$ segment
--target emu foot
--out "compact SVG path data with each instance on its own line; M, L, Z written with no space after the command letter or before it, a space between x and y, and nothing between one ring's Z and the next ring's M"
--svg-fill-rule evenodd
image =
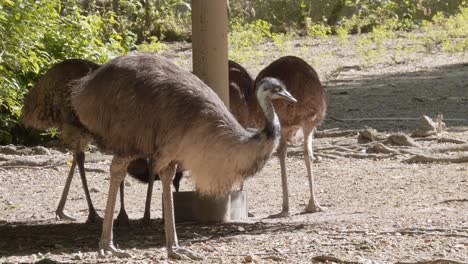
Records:
M76 221L76 218L69 215L68 215L62 211L56 211L56 220L63 220Z
M126 227L124 228L130 227L130 221L128 216L126 212L124 212L120 211L115 221L115 225L119 227Z
M268 216L269 219L283 218L291 216L290 215L290 214L289 210L284 210L280 213Z
M104 246L100 243L98 255L100 257L111 256L115 256L121 258L130 258L133 256L129 253L126 253L126 252L115 247L112 242Z
M103 221L103 219L99 216L95 210L91 210L88 216L86 223L89 224L101 224Z
M151 219L149 214L144 214L142 221L143 226L150 227L151 225Z
M311 213L322 212L325 210L319 204L311 200L305 209L304 213Z
M185 259L200 260L204 260L204 257L188 249L186 249L178 247L172 248L173 247L169 248L168 249L168 256L169 258L178 259Z

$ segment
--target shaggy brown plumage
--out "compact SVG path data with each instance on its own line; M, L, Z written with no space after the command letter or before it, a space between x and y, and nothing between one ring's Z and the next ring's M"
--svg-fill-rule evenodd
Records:
M273 79L263 81L257 95L262 101L262 107L268 117L265 128L261 131L246 131L236 120L216 94L197 77L159 56L150 54L136 54L116 58L79 82L72 96L72 104L80 120L93 135L99 145L116 153L111 166L111 184L100 244L101 253L109 251L117 255L127 255L113 246L112 239L112 220L118 186L125 176L125 172L130 161L136 158L150 158L154 161L151 167L152 171L160 175L163 185L166 240L169 257L180 257L185 254L191 257L197 257L193 253L179 248L174 226L171 184L178 163L191 170L192 178L198 191L202 194L211 195L221 195L227 193L235 186L241 184L246 177L251 176L263 167L278 143L279 137L279 123L270 101L274 98L286 98L294 100L283 88L281 83Z
M91 141L92 137L79 121L74 112L69 101L71 91L73 87L73 82L95 70L100 66L92 62L80 59L70 59L56 64L44 74L35 86L29 91L24 100L24 105L22 111L22 117L24 124L28 127L32 127L38 129L57 128L61 133L61 139L65 146L73 152L74 160L66 182L64 188L56 213L57 219L68 219L73 220L73 218L64 213L64 208L77 161L81 176L86 174L81 171L80 167L84 168L85 150L88 145ZM88 218L88 222L96 222L100 219L94 209L89 193L85 176L82 176L83 185L90 212ZM117 223L124 225L128 225L128 216L125 210L124 199L124 185L122 184L120 189L121 203L120 211ZM129 166L128 171L129 175L145 183L149 182L149 176L134 166ZM178 191L180 179L183 173L179 173L174 180L174 186ZM144 221L149 223L149 206L145 211ZM160 177L156 175L158 181ZM149 198L146 203L150 202Z
M73 218L67 215L63 211L76 165L78 166L89 209L88 222L95 222L100 219L93 206L87 185L84 169L84 151L91 140L91 136L81 124L75 114L68 99L71 91L71 83L75 80L85 76L99 67L99 65L85 60L75 59L70 59L57 64L47 71L33 88L29 91L24 100L24 105L22 109L22 117L24 124L28 127L32 127L38 129L57 128L61 133L61 139L65 146L73 152L73 162L68 175L56 213L57 219L69 219L73 220Z
M271 77L279 79L284 83L288 90L298 101L297 103L291 103L284 101L276 101L273 103L281 124L281 140L278 149L278 153L280 161L281 169L283 193L283 205L282 212L276 216L280 217L289 215L289 195L287 183L285 162L287 149L287 142L299 129L303 129L304 139L304 157L308 173L311 197L305 212L313 212L322 211L315 196L313 175L311 161L313 157L312 146L312 134L314 129L321 124L325 117L327 104L325 91L315 70L303 60L297 57L291 56L285 56L273 62L261 71L256 78L255 84L266 77ZM249 100L249 104L251 108L251 115L257 127L262 127L266 121L258 103L254 100Z
M236 118L240 124L244 127L250 125L251 120L248 106L247 102L252 100L256 100L254 96L254 82L252 78L245 68L239 64L231 60L228 61L229 73L229 104L231 112Z
M252 175L262 167L275 145L272 134L269 138L259 130L254 134L243 129L213 91L194 75L158 56L146 54L139 54L117 58L83 79L74 92L72 103L81 121L94 136L99 146L119 156L154 157L157 162L157 172L173 161L177 161L190 169L198 190L202 193L210 195L224 194L237 184L244 180L245 174ZM236 156L235 160L226 159L227 156ZM251 154L242 156L236 154L241 152ZM211 179L207 175L217 176Z

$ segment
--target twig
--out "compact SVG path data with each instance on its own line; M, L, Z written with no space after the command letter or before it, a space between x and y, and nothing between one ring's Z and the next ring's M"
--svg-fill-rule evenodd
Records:
M442 143L446 143L463 144L468 144L468 142L466 141L452 138L448 138L442 137L444 138L438 138L437 141Z
M255 256L265 256L284 255L288 255L305 254L313 252L311 251L300 251L296 252L288 251L283 251L279 252L275 251L269 251L267 252L261 252L245 254L229 254L226 256L238 256L245 257L254 255ZM359 264L359 262L343 260L332 256L322 255L318 255L320 256L313 256L312 260L320 262L331 262L349 264ZM269 257L264 257L261 259L266 259Z
M441 202L437 203L440 204L441 204L453 202L468 202L468 199L464 198L460 199L451 199L445 200Z
M414 228L410 228L400 229L395 232L406 231L416 231L433 232L448 232L452 231L460 232L464 232L468 231L468 230L464 230L463 228L458 229L436 228L428 228L412 227Z
M450 152L463 151L468 151L468 143L466 143L464 144L455 145L449 146L445 146L430 148L430 151L438 153Z
M342 122L355 121L401 121L407 121L420 120L420 118L404 118L406 117L392 118L381 117L373 118L342 118L340 119L332 117L328 117L333 120ZM468 122L468 119L459 119L455 118L453 119L444 119L444 121L463 121Z
M325 130L323 131L319 131L315 132L314 137L319 138L338 137L344 137L356 135L358 134L358 131L354 130L347 130L335 131L329 130Z
M463 263L458 261L447 259L437 259L435 260L431 260L412 262L405 262L401 261L394 263L397 264L463 264Z
M331 256L323 255L319 255L321 256L316 256L312 258L312 260L320 262L332 262L337 263L354 264L358 264L359 262L352 261L348 261L344 260Z
M54 168L59 167L64 165L62 164L56 164L54 165L17 165L5 165L7 166L2 165L1 169L34 169L38 170L41 169Z
M422 155L417 155L405 160L403 160L403 162L408 163L421 163L438 162L457 163L461 163L468 162L468 154L464 154L453 157L454 156L440 156L428 155L424 155L420 154Z

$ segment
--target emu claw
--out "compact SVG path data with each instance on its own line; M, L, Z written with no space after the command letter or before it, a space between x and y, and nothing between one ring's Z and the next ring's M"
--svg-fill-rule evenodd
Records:
M305 209L305 213L309 213L324 212L324 209L317 203L313 203L315 202L310 201L308 205Z
M62 211L60 212L56 212L56 220L63 220L76 221L76 218L73 217L68 215Z
M131 258L132 256L131 254L117 248L111 243L110 245L104 247L102 246L101 245L98 254L98 256L101 258L109 255L114 256L121 258Z
M291 216L290 215L289 211L283 211L280 213L268 216L269 219L283 218L287 217Z
M191 250L178 247L174 248L172 248L168 250L168 256L169 258L178 259L183 259L188 258L194 260L204 260L204 257L191 251Z

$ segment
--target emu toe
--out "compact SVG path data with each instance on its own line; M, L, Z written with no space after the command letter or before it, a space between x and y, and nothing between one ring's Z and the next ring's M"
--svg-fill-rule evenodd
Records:
M280 213L268 216L269 219L283 218L288 217L290 216L290 212L288 211L283 211Z
M68 215L62 211L58 212L57 210L56 215L56 220L63 220L76 221L76 218L69 215Z
M131 258L132 256L131 254L117 248L111 243L112 244L110 244L106 246L100 246L99 253L98 251L98 256L101 258L107 256L115 256L121 258Z
M307 207L306 207L304 212L306 213L310 213L323 212L324 210L318 203L311 201L309 201L309 203Z
M181 248L179 247L175 247L177 248L172 248L168 250L168 256L169 258L178 259L185 259L200 260L204 260L204 257L188 249Z

